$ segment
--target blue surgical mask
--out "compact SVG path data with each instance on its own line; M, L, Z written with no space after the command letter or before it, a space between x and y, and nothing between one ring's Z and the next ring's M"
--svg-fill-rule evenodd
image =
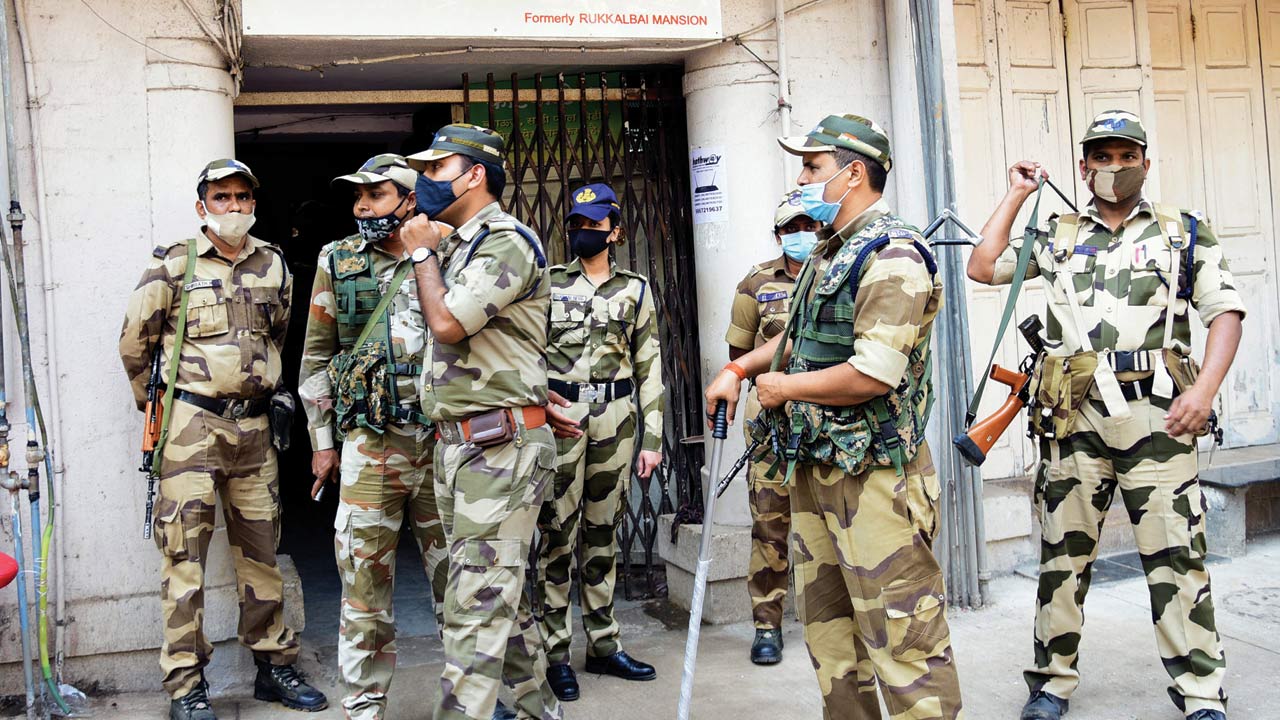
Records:
M424 214L429 218L433 219L440 213L452 206L460 197L453 191L452 183L467 173L469 169L451 180L445 181L430 180L425 174L419 176L415 185L418 212Z
M781 236L782 248L785 255L795 261L802 262L808 258L818 242L818 238L815 232L802 231Z
M837 215L843 200L851 188L835 202L826 202L824 196L827 185L833 180L840 176L850 167L851 162L826 181L822 183L812 183L805 185L801 188L800 202L805 214L814 220L827 224L831 223Z

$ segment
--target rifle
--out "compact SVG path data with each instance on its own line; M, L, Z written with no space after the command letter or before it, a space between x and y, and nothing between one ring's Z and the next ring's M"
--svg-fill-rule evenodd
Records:
M968 430L955 436L953 442L963 458L974 466L980 466L985 460L988 452L1029 400L1028 386L1036 360L1044 350L1040 335L1043 326L1038 316L1032 315L1017 326L1033 352L1024 358L1017 371L1006 369L997 364L993 364L989 374L990 379L1009 386L1010 392L1003 404L991 415L974 423Z
M144 433L142 441L142 460L139 471L146 474L148 484L145 511L143 534L144 539L151 539L156 477L158 468L155 458L155 451L160 439L163 418L161 365L162 353L161 345L157 345L153 353L150 372L146 389L147 397L144 413Z

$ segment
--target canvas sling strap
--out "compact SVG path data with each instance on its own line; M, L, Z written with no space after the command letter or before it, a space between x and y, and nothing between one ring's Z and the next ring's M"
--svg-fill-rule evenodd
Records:
M172 404L176 389L176 380L181 359L181 352L185 339L190 290L197 259L197 241L191 238L187 243L187 262L183 278L173 348L170 359L165 392L162 403L162 424L160 436L154 451L153 472L157 478L161 475L163 460L163 451L166 444L172 417Z

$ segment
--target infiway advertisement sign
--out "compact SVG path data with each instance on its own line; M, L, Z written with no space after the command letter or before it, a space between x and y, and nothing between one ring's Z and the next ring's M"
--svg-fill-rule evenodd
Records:
M350 0L243 0L244 34L251 36L414 37L430 38L489 39L516 39L523 38L585 40L655 39L716 39L722 37L720 0L447 0L361 0L358 12L353 12Z

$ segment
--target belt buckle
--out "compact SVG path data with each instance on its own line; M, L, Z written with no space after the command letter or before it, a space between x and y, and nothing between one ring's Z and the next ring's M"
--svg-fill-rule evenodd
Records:
M247 400L233 399L228 401L227 413L231 419L240 420L247 414L249 402Z
M583 383L579 385L579 399L591 403L595 403L600 401L604 398L604 393L600 385L595 383Z

